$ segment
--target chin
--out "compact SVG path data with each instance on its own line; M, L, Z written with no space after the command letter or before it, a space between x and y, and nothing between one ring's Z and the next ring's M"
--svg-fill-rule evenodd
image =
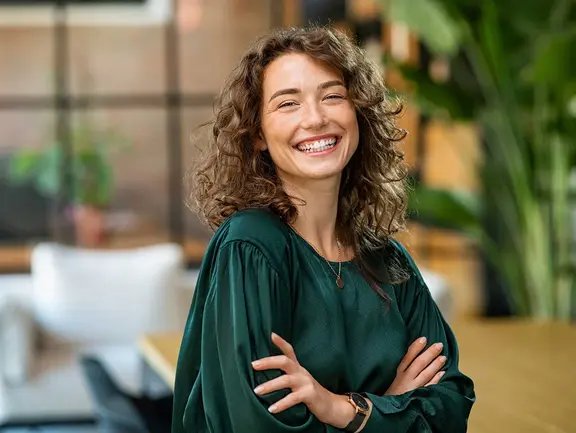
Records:
M312 180L323 180L333 178L341 175L343 171L344 167L338 168L333 167L329 169L313 170L305 170L302 177Z

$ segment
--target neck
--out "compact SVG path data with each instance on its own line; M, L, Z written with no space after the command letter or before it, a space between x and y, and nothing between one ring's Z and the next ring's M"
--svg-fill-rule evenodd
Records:
M298 217L292 226L326 258L335 261L338 255L338 246L336 236L336 219L337 219L340 176L333 178L314 181L307 179L305 185L284 180L283 184L286 191L290 196L303 200L305 204L295 201L298 211Z

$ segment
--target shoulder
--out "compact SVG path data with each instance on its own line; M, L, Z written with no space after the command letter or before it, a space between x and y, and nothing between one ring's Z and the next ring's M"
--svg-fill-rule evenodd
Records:
M405 301L411 303L414 298L427 291L427 287L421 272L412 256L408 250L402 243L395 239L391 239L388 244L386 258L388 267L395 271L397 276L395 283L393 285L398 301Z
M389 238L382 247L377 249L367 256L368 265L373 268L379 270L380 280L387 283L398 284L415 277L418 273L418 269L413 259L405 246L395 239Z
M422 277L417 265L408 250L402 243L395 239L389 238L383 247L375 251L371 258L374 261L370 263L371 267L378 269L381 276L380 281L390 284L396 287L401 287L407 284L420 284L422 281Z
M232 241L245 241L250 242L258 246L268 246L273 243L277 246L286 244L288 240L288 229L286 225L278 216L268 209L262 208L251 208L236 212L228 218L228 231L225 239Z
M402 243L395 239L390 239L388 243L387 250L388 256L400 266L411 274L418 273L418 268L413 258L406 247Z
M291 275L291 267L289 258L289 228L273 213L264 209L249 209L236 212L225 220L218 228L212 237L204 255L197 280L194 299L201 305L213 298L216 293L223 288L234 291L239 290L271 290L275 288L284 288ZM257 284L245 284L249 281L259 282Z
M289 230L287 226L278 216L268 209L262 208L251 208L236 212L227 219L217 231L221 246L232 243L242 243L252 248L256 248L261 253L268 258L271 263L278 265L284 263L289 246Z

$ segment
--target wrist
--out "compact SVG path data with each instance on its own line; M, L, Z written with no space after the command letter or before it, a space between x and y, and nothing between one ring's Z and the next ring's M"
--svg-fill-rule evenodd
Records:
M341 429L345 428L354 418L356 414L354 407L350 404L348 400L348 396L344 395L332 394L332 407L330 413L330 420L329 424L336 428Z

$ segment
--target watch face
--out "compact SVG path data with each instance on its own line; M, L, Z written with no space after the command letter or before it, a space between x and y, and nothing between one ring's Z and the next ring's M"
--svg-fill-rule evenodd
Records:
M365 398L359 394L353 393L351 393L351 397L355 404L363 411L367 411L369 410L369 406Z

